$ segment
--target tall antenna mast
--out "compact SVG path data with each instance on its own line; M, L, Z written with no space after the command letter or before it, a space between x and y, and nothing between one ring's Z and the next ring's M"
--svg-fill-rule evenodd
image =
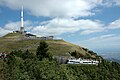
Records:
M22 4L21 11L21 27L23 27L24 26L23 21L23 16L24 18L23 13L23 6Z
M23 16L24 18L23 11L23 3L22 1L21 12L21 22L20 33L23 34L24 32L24 25Z

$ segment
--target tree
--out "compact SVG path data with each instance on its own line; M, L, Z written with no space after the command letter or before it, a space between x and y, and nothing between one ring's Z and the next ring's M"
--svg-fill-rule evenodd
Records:
M48 45L45 41L41 41L37 49L36 54L38 59L41 60L44 58L46 58L51 59L52 57L52 55L48 52L49 48L48 50Z
M22 56L22 57L24 60L27 59L35 59L35 57L34 53L29 52L29 50L26 50Z
M79 53L76 51L69 53L72 54L70 55L76 58L80 58L81 57L80 53Z

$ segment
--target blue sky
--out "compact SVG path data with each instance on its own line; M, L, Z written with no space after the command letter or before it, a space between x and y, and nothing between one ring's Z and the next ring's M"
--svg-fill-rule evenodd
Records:
M98 53L98 54L105 55L114 54L115 56L118 55L120 56L120 0L25 0L21 3L20 0L0 0L0 36L2 36L6 34L15 30L19 30L20 26L20 14L21 4L23 4L24 8L24 26L26 30L27 31L31 33L35 34L38 36L46 36L53 35L57 38L59 39L63 39L67 41L90 49Z

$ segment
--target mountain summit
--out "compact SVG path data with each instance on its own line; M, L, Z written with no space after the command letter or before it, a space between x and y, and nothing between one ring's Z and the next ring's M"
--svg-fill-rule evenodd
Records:
M29 50L34 53L35 53L37 46L38 48L39 42L42 40L36 39L26 39L25 36L19 33L9 33L4 36L0 38L0 45L1 43L0 47L0 51L2 52L6 52L8 53L14 50ZM60 40L54 39L52 40L44 40L48 43L49 47L49 52L56 56L70 56L70 54L68 53L72 52L77 51L75 52L81 53L79 54L83 57L96 58L97 56L97 54L92 51L91 51L87 49L71 43L67 42L63 40Z

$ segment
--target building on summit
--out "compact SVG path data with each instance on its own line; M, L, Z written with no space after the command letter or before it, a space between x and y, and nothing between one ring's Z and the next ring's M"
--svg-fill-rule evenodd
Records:
M28 34L26 30L25 32L24 23L24 8L22 4L21 11L21 23L20 30L18 31L13 31L13 33L19 33L25 36L23 37L26 39L33 39L46 40L53 40L54 36L50 36L44 37L45 36L39 37L36 36L36 35L29 33Z

